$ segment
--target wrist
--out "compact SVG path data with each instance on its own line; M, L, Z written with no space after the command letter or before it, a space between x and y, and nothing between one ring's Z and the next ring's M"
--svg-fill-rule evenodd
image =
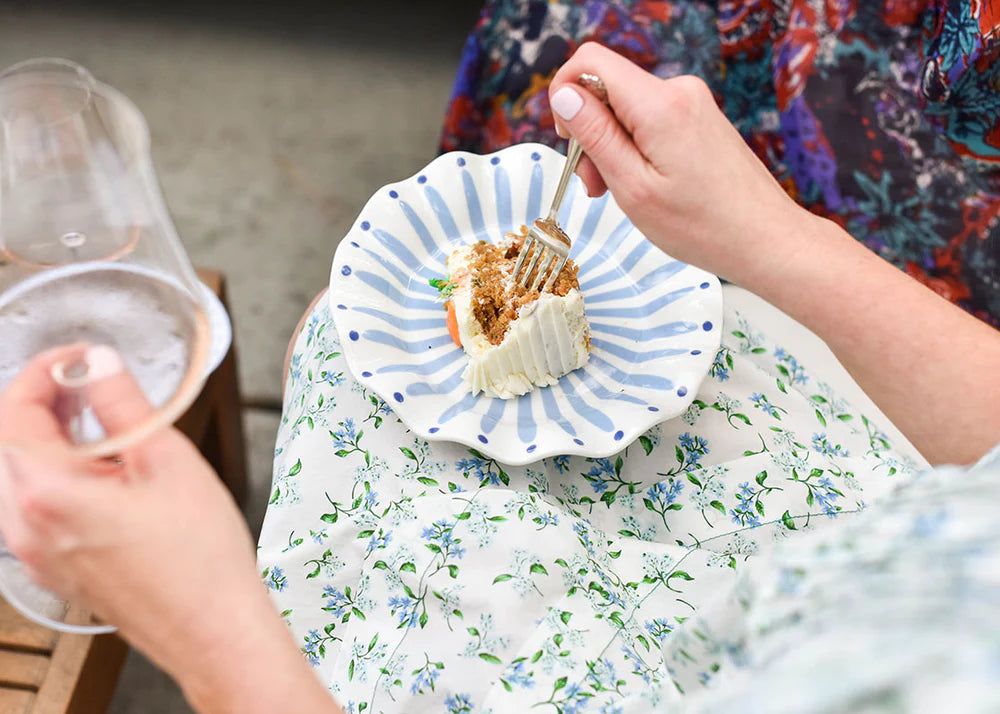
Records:
M804 276L803 269L809 267L809 257L823 254L831 237L824 224L825 220L813 214L789 199L770 210L761 210L757 218L744 227L730 239L734 244L741 245L743 250L732 250L730 267L722 277L772 302L783 296L775 289L796 282Z
M252 679L267 665L261 662L262 657L270 657L274 651L282 648L266 641L273 628L270 620L275 617L274 611L265 612L259 603L249 603L245 598L231 613L229 617L221 618L214 616L191 624L192 637L183 652L178 651L164 667L176 680L194 709L200 713L233 711L245 695L244 679L248 676ZM256 592L252 599L257 601Z
M747 261L740 280L733 281L753 292L798 321L817 332L817 320L830 305L847 305L849 296L857 294L873 269L880 274L883 268L895 273L894 269L861 245L837 224L795 205L794 209L764 225L769 237L756 242L762 247L752 260Z
M206 655L190 666L183 667L183 673L178 679L185 696L196 711L206 714L254 714L280 711L289 714L340 714L340 708L303 658L285 624L278 615L266 593L261 592L263 596L256 606L242 611L242 616L217 632L211 645L206 648Z
M299 652L285 624L279 617L266 593L254 591L252 595L245 593L238 606L231 609L231 615L212 622L205 622L193 642L189 656L167 668L178 682L192 707L203 714L253 714L257 712L339 712L331 697L321 685ZM296 692L294 701L289 699L288 692Z

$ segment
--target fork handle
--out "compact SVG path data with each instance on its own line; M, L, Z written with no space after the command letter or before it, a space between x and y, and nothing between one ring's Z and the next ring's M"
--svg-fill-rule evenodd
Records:
M576 169L582 155L582 149L576 138L571 138L568 145L566 161L558 184L548 216L549 220L557 220L557 216L567 189L570 180Z

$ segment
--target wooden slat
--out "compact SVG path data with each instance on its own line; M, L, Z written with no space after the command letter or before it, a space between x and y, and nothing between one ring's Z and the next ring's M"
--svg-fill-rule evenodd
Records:
M51 651L55 645L57 633L27 620L0 596L0 646L16 649L25 649L46 652Z
M247 493L247 477L246 448L241 407L241 401L238 378L238 365L235 341L233 342L226 356L212 376L212 384L205 387L213 396L212 427L208 433L208 438L201 444L203 452L239 504L243 504ZM224 305L228 305L226 281L220 274L216 274L217 284L212 287Z
M61 634L52 653L51 661L45 677L40 687L31 714L64 714L67 710L75 690L79 684L80 675L95 638L94 636ZM67 618L68 623L82 624L90 620L79 608L71 608Z
M49 665L49 658L45 655L0 650L0 687L12 685L23 688L29 687L37 689L43 680Z
M200 280L217 295L221 297L221 293L223 281L222 275L219 271L205 268L198 268L196 272Z
M30 710L35 695L28 691L24 690L13 690L0 688L0 714L27 714Z
M194 443L200 446L204 436L208 430L212 415L212 386L215 379L214 373L208 380L204 389L191 406L178 420L174 425Z
M105 714L117 687L119 674L128 651L128 646L118 635L108 634L95 637L69 704L65 714Z

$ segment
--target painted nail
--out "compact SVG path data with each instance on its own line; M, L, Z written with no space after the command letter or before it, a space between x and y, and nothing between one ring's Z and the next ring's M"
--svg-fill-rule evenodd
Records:
M560 89L551 97L550 104L554 112L562 119L568 121L572 120L578 113L583 105L583 98L576 90L569 86L565 86Z
M75 358L57 362L51 367L51 375L55 382L63 387L70 389L80 389L87 385L116 375L123 372L125 368L124 362L117 351L107 345L97 345L89 347L81 354Z
M88 366L87 381L94 382L119 374L124 370L123 360L117 351L107 345L97 345L87 349L84 358Z

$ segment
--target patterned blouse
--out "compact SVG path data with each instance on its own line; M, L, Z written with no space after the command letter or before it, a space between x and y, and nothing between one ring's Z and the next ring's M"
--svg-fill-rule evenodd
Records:
M489 0L465 48L441 139L441 150L491 151L525 140L558 146L546 90L555 70L585 41L599 41L661 77L692 73L706 79L728 117L793 198L810 210L835 221L880 255L983 320L1000 327L1000 28L1000 0L738 0L703 2L682 0Z

